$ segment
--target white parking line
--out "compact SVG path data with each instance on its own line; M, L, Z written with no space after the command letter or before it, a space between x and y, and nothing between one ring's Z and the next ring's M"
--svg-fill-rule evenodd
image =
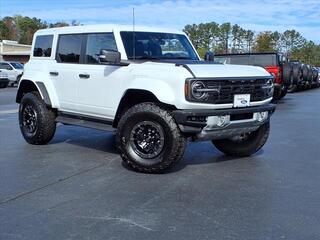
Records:
M4 110L0 111L0 114L7 114L18 113L18 109L14 109L12 110Z

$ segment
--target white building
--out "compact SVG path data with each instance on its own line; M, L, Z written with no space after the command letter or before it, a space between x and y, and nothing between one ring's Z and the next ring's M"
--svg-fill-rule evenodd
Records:
M31 45L19 44L18 42L14 41L7 40L3 40L1 41L0 42L0 60L11 61L16 61L24 63L28 61L31 53Z

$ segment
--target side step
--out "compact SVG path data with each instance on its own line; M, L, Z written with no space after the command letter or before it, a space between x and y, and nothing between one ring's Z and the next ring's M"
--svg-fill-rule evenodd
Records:
M55 121L58 122L62 123L66 125L73 125L78 126L95 129L106 131L115 131L115 128L112 127L112 122L105 120L104 120L93 118L86 117L77 115L73 115L61 114L60 116L59 114Z

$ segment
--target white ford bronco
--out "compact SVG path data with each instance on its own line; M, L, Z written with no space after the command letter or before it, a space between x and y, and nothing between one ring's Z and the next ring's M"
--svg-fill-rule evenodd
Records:
M116 136L118 149L124 162L134 170L151 173L164 172L173 166L182 158L188 140L210 140L217 149L226 154L240 157L252 155L264 145L268 137L270 117L276 108L271 102L273 94L273 77L261 67L217 64L210 61L201 60L188 38L183 32L143 27L136 27L134 31L131 27L104 25L56 28L36 31L32 46L33 52L29 62L25 66L25 70L20 82L16 100L20 104L19 113L19 121L22 135L29 144L46 144L53 138L57 123L80 126L104 130L117 130Z

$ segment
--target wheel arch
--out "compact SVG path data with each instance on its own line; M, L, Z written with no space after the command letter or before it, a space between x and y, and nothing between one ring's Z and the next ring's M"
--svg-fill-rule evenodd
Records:
M40 95L46 104L48 106L52 107L52 103L46 87L43 82L35 82L30 80L24 79L20 82L16 97L16 102L19 103L20 103L23 96L24 95L29 92L35 91L39 92Z
M175 106L161 102L151 91L140 89L128 89L123 95L117 109L113 125L116 128L122 116L128 109L137 104L145 102L153 102L162 107L166 109L173 110L177 109L176 108Z

